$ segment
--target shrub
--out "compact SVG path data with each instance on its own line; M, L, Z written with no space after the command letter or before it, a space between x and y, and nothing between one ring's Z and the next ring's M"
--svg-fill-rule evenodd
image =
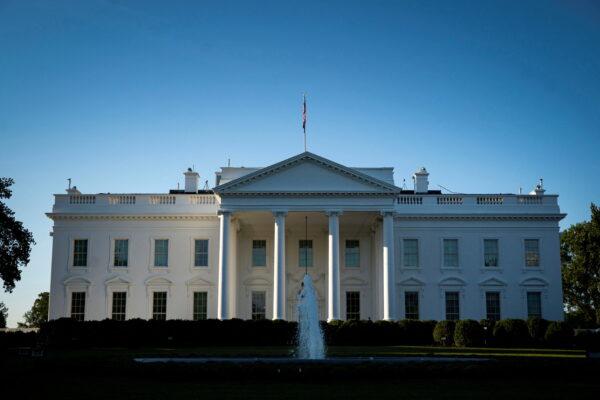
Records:
M433 333L433 338L435 343L448 346L453 344L454 340L455 321L449 320L438 321L435 327Z
M588 329L576 329L573 339L575 344L578 348L586 349L584 350L588 351L596 352L600 351L600 331L596 332L592 330Z
M527 324L524 320L516 319L506 319L496 322L493 330L494 340L497 345L508 346L518 346L527 345L530 341L529 330L528 332Z
M497 321L493 320L484 319L479 321L479 323L482 329L482 340L484 345L494 345L495 341L494 340L493 332L496 322Z
M454 332L454 342L456 346L463 347L469 347L478 346L482 344L483 340L483 329L480 324L476 321L472 320L459 320L456 324Z
M527 320L527 325L530 337L536 343L540 343L544 340L544 336L546 332L548 325L548 321L544 319L537 317L532 317Z
M573 342L573 338L574 334L573 330L567 323L560 321L552 321L548 326L544 338L547 344L554 346L565 347L571 345Z
M433 333L436 323L435 321L405 320L398 321L400 336L403 344L418 345L431 345L433 342Z

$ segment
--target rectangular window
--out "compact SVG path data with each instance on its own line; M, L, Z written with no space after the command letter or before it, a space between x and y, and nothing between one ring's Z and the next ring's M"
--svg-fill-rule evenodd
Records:
M501 319L500 306L500 292L486 292L486 318L489 320L497 321Z
M345 240L345 267L350 268L360 268L360 240Z
M88 239L76 239L74 241L73 262L73 266L78 267L83 267L87 266L88 244Z
M252 314L251 316L252 320L262 320L266 318L266 292L262 291L252 291Z
M157 320L166 320L167 310L167 292L153 292L153 300L152 319Z
M252 267L266 267L266 240L253 240L252 245Z
M207 320L207 292L194 292L193 297L193 320Z
M313 240L299 240L299 266L304 268L305 267L313 267Z
M524 242L526 266L529 267L540 267L539 239L526 239Z
M209 241L206 239L198 239L194 241L194 267L208 267L208 249Z
M114 267L128 267L128 239L116 239L114 242Z
M419 260L418 241L417 239L403 239L403 267L409 267L416 268L419 264Z
M459 266L458 243L458 239L443 239L443 267L456 268Z
M346 293L346 320L360 320L360 292L356 291L350 291Z
M112 292L112 320L123 321L126 319L126 298L127 292Z
M85 317L86 292L72 292L71 297L71 318L72 318L78 321L83 321Z
M168 267L168 255L169 239L156 239L155 242L154 267Z
M405 319L410 319L419 320L419 292L412 291L410 292L405 292Z
M459 320L460 318L459 296L459 292L456 292L446 292L445 296L446 314L446 320Z
M527 292L527 312L529 318L534 317L542 318L541 292Z
M499 252L498 239L484 239L484 267L498 267Z

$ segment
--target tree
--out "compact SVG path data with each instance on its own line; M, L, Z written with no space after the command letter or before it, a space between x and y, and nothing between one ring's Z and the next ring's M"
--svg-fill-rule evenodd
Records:
M561 234L561 253L564 302L568 310L583 315L588 323L600 324L600 209L592 202L591 207L591 220L573 225Z
M21 279L21 268L27 265L29 262L31 247L35 243L32 233L24 228L22 223L14 218L14 212L3 203L5 202L0 201L0 277L3 281L3 285L6 292L12 292L15 286L15 283ZM0 178L0 199L9 199L12 195L10 188L14 183L13 179L9 178Z
M3 302L0 302L0 328L5 328L6 326L8 315L8 309Z
M24 314L25 326L28 327L40 327L40 325L48 320L48 312L49 296L49 292L43 292L38 294L38 296L33 305L30 311L29 311Z

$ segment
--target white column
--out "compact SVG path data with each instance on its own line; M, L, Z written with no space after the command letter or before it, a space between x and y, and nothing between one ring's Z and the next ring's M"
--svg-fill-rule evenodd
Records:
M228 319L230 318L229 311L228 297L229 279L229 235L231 215L229 211L221 211L219 215L220 222L219 245L219 259L218 282L217 318L221 320Z
M393 212L382 212L383 218L383 255L382 259L383 269L383 320L392 320L396 319L395 310L395 302L396 298L395 291L395 272L394 249L394 225Z
M340 286L339 263L339 215L342 213L338 211L327 212L329 219L328 252L328 321L336 320L340 320Z
M273 299L273 319L285 319L285 222L286 212L274 212L275 219L274 230L274 276Z

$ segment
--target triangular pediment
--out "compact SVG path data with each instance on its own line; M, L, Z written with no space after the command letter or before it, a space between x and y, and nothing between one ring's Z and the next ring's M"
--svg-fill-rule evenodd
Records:
M492 278L489 278L479 282L479 285L482 286L504 286L508 285L504 281L500 279L495 277L490 277Z
M548 282L544 279L540 277L532 277L522 280L520 283L521 286L531 286L544 287L548 285Z
M410 277L400 282L400 285L405 286L421 286L426 285L424 284L426 283L419 279L414 277Z
M222 195L239 195L255 193L344 193L367 194L386 194L393 195L401 191L398 187L365 174L355 169L344 166L311 153L305 152L276 164L259 170L214 188L215 193Z
M462 286L466 285L466 281L463 279L459 277L448 277L443 279L439 282L440 287L441 286Z

